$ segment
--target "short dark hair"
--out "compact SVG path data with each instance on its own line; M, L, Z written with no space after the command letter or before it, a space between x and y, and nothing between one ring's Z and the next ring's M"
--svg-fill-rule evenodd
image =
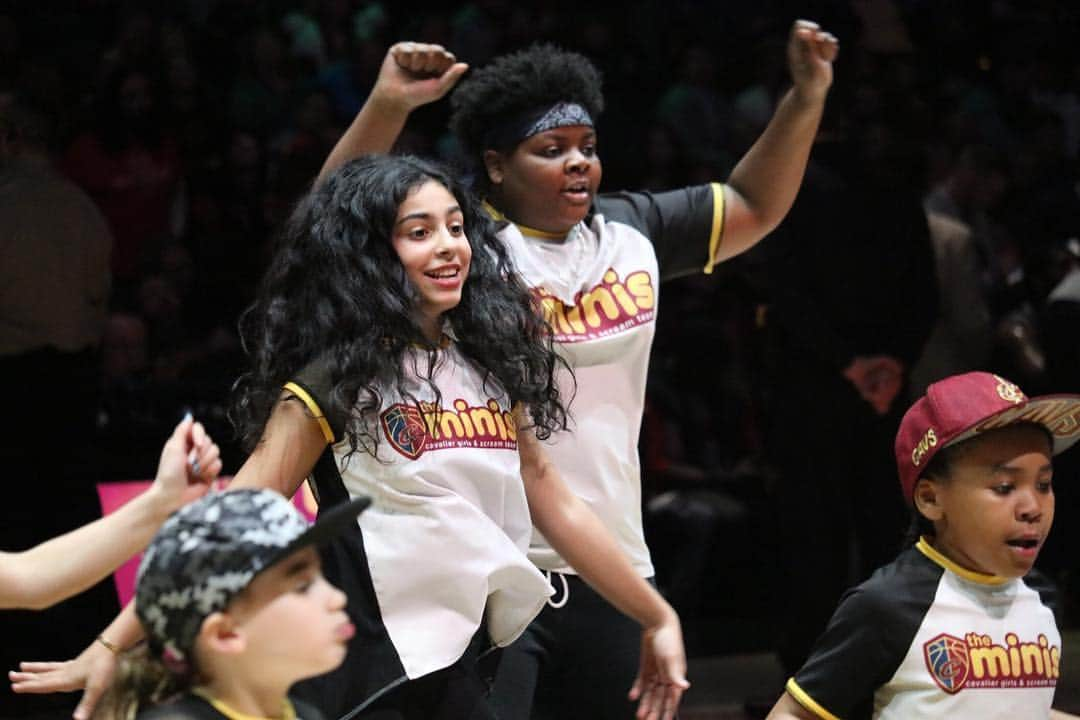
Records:
M970 441L981 436L977 435L972 438L940 449L930 460L925 469L920 475L938 482L946 482L951 478L952 466L958 456L962 454L969 445ZM934 535L935 531L933 523L921 513L913 501L910 508L911 518L905 541L913 544L923 535ZM1042 431L1052 450L1054 443L1053 436L1047 428L1041 424L1030 422L1021 422L998 429L1021 427L1025 426L1035 428Z
M581 104L596 121L604 107L601 73L589 59L579 53L563 49L549 43L536 43L525 49L497 57L486 66L473 72L458 85L450 99L451 108L450 127L470 159L477 163L486 149L509 150L513 148L487 148L485 141L493 129L508 118L523 112L562 101Z
M952 463L959 449L964 443L956 445L944 447L933 456L920 476L929 478L939 482L945 482L950 478ZM905 544L914 544L923 536L934 536L935 528L932 522L921 513L912 498L910 509L910 522L906 537Z

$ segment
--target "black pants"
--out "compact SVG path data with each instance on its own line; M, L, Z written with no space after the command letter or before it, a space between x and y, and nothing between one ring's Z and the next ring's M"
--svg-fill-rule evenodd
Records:
M499 720L590 718L595 720L633 718L636 705L626 698L638 671L641 636L639 625L613 607L577 576L553 573L552 582L556 592L551 601L556 607L549 603L515 643L504 649L496 673L491 703Z
M357 720L495 720L496 716L489 704L488 697L500 652L491 648L486 629L481 626L463 656L451 666L417 679L404 681L381 695L356 715Z

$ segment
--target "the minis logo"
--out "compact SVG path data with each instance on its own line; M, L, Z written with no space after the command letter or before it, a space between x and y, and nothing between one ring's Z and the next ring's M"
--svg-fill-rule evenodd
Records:
M995 644L989 635L968 632L963 639L942 633L924 644L924 657L928 671L940 688L951 695L965 689L1054 687L1060 674L1060 648L1050 645L1047 636L1040 634L1035 642L1021 642L1016 633L1006 633L1004 644Z
M649 273L644 271L631 272L622 280L613 268L609 268L604 274L601 282L588 290L577 294L572 305L568 305L541 287L535 289L545 319L552 328L556 342L573 343L612 335L653 320L656 296Z
M417 405L398 403L383 411L380 418L384 433L391 446L405 457L414 460L426 452L451 448L472 447L516 450L516 428L512 412L502 407L496 399L490 397L484 405L473 406L459 397L448 407L439 407L429 402L421 402Z

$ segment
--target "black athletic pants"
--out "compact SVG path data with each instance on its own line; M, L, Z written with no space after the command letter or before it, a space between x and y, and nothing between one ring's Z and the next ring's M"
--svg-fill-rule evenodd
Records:
M552 573L555 594L518 640L503 650L490 700L498 720L562 720L577 718L624 720L633 717L636 706L627 696L638 670L642 629L637 623L617 610L577 576Z

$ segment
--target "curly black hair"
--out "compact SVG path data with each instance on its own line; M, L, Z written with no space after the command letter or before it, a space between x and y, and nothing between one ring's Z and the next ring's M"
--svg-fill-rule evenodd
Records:
M429 181L441 183L459 202L473 256L459 305L446 312L460 351L484 373L484 382L494 379L515 404L524 402L537 435L542 439L567 425L567 414L554 378L557 367L570 368L553 350L551 333L532 297L514 270L491 221L471 193L444 166L412 156L369 155L358 158L341 167L299 201L284 230L252 306L241 316L240 333L252 366L235 384L231 417L244 444L250 449L258 440L284 385L313 361L325 367L331 394L322 400L327 417L347 418L345 432L352 453L359 449L375 454L378 438L370 419L382 405L382 392L392 389L416 402L405 388L405 352L411 347L427 348L427 362L417 362L415 370L441 398L432 378L440 352L423 335L413 316L413 289L390 241L399 206L408 193Z
M474 71L457 86L450 99L451 108L450 127L471 160L478 163L483 152L488 149L504 151L513 148L487 148L484 141L495 127L517 114L562 101L578 103L588 111L595 121L604 109L601 73L585 55L563 49L549 43L539 43L522 50L499 56L484 67Z

